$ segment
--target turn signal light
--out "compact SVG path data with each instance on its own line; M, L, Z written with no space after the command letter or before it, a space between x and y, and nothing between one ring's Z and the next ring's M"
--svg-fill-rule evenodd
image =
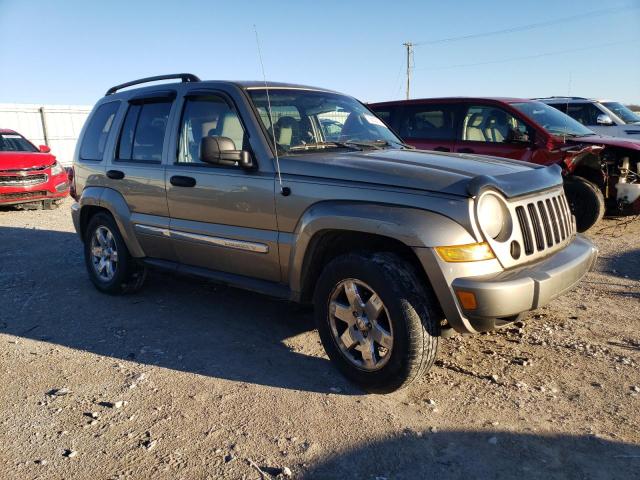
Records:
M474 293L465 291L456 291L456 294L460 303L465 310L475 310L477 307L477 301Z
M470 262L494 259L495 256L490 246L485 242L481 243L452 246L442 246L436 247L436 250L442 259L447 262Z

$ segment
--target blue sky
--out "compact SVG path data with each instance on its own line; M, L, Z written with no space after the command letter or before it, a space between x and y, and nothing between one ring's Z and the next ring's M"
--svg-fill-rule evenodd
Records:
M187 71L207 79L262 79L252 24L257 24L268 79L322 86L351 94L364 101L379 101L404 97L404 41L418 42L511 28L618 6L639 7L519 32L416 47L412 97L489 95L528 97L567 94L610 98L640 104L640 0L582 1L406 1L272 1L268 2L183 0L176 2L148 1L0 0L0 43L3 47L0 68L0 102L33 103L93 104L111 85L149 75Z

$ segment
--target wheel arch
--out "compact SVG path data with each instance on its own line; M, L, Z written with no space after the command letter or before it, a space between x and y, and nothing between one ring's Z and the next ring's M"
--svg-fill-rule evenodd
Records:
M130 253L134 257L145 257L144 252L137 239L131 221L131 212L123 196L118 192L112 189L100 187L92 187L84 189L80 201L79 232L83 240L90 220L94 215L100 212L105 212L111 215L115 221L120 232Z
M395 253L413 265L422 280L428 281L427 275L413 248L471 243L477 240L463 227L450 218L435 212L386 205L350 202L323 202L312 207L302 216L295 234L291 236L291 248L287 266L288 279L294 299L306 302L310 301L317 280L324 266L335 257L344 253L357 251L364 252L385 251Z

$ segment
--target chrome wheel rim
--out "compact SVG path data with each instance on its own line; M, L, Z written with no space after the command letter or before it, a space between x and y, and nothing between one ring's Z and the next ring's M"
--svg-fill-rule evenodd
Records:
M388 311L377 293L368 284L356 279L345 279L337 284L332 291L329 302L329 321L334 340L344 357L353 365L360 369L367 371L373 371L378 370L385 366L390 359L393 347L393 329Z
M118 254L115 239L111 231L106 226L99 226L95 231L92 237L90 248L91 256L91 262L95 273L100 280L107 282L112 280L116 274L118 263Z

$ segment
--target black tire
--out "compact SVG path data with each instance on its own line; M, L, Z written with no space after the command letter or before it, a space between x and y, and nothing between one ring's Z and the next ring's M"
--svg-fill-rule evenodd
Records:
M442 315L431 288L420 281L411 265L395 254L386 253L368 255L348 254L335 258L324 269L317 283L314 296L316 322L323 345L328 355L340 372L352 381L368 391L375 393L387 393L407 386L432 366L437 354ZM382 301L388 312L388 320L393 330L393 340L389 358L381 369L373 371L363 370L350 361L338 345L330 323L329 308L332 292L344 279L356 279L370 286Z
M576 227L578 232L585 232L598 223L603 217L605 213L605 200L603 195L598 186L583 177L575 176L569 176L564 179L564 189L570 208L576 219Z
M87 226L84 237L84 253L86 269L92 282L97 289L104 293L115 295L135 292L141 289L146 277L146 268L138 263L130 254L115 221L111 215L107 213L100 212L91 217ZM91 241L96 231L101 227L106 227L111 233L115 242L118 257L113 278L106 280L99 276L93 264L91 249Z

